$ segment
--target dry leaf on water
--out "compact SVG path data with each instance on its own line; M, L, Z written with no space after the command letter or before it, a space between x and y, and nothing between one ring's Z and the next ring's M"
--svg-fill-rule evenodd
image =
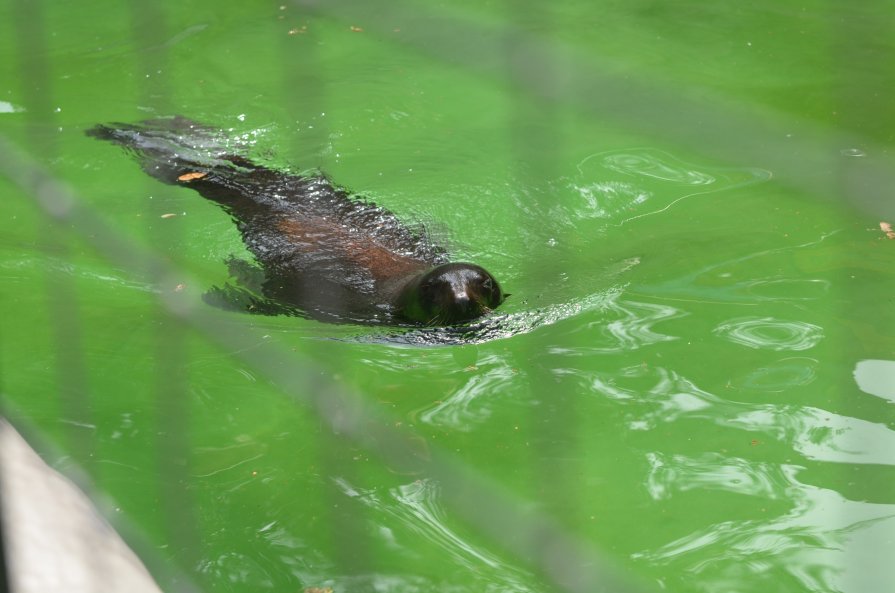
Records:
M191 173L186 173L177 177L178 181L187 182L204 177L208 174L204 172L189 172Z

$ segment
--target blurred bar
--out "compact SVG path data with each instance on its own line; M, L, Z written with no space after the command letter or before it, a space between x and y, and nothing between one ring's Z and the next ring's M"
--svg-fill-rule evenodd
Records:
M703 154L709 159L732 166L770 170L774 179L808 195L840 201L876 218L892 214L890 191L895 175L895 159L887 147L854 132L838 129L703 88L674 88L641 77L634 68L624 69L624 62L612 61L525 31L510 24L487 24L473 17L398 0L293 0L294 5L346 23L363 22L365 30L439 61L461 67L488 80L505 80L509 72L518 91L545 104L558 104L622 130ZM510 46L516 66L508 70L505 57ZM840 26L851 32L850 21L846 20ZM401 35L391 33L399 27Z

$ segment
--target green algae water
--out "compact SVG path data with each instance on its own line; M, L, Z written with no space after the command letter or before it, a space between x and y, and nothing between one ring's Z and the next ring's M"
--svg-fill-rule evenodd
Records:
M65 184L114 231L171 262L184 274L158 281L147 270L124 267L82 227L51 223L11 176L0 177L0 386L9 415L32 426L61 452L51 460L58 468L81 467L155 554L206 592L545 592L569 590L532 555L512 553L513 532L498 538L448 505L444 481L393 463L380 447L360 444L317 410L284 395L281 382L238 357L276 341L295 361L275 369L279 378L299 377L316 396L322 384L354 391L397 429L412 431L413 455L424 459L442 452L505 490L521 515L542 515L649 591L724 593L885 593L895 584L891 553L895 539L895 259L891 148L895 131L892 2L722 5L700 2L563 2L541 6L492 2L394 3L93 2L88 6L16 1L0 5L0 134ZM511 295L485 331L449 342L420 340L417 334L215 311L219 325L249 325L242 347L224 347L166 314L159 301L179 292L195 296L228 281L226 259L248 255L229 216L190 190L164 186L145 176L127 153L83 135L94 124L180 114L224 130L264 165L298 172L316 169L434 235L456 258L486 266Z

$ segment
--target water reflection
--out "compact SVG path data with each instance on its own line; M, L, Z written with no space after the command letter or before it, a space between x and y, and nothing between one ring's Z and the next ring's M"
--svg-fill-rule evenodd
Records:
M895 433L885 424L848 416L815 407L783 404L740 402L723 398L698 387L695 383L676 372L664 368L639 365L624 368L613 373L594 373L590 378L592 391L628 405L628 426L634 430L651 430L661 425L688 419L700 419L717 425L765 435L765 437L786 443L807 459L844 463L895 465Z
M887 591L895 573L891 562L881 562L895 526L895 505L849 501L835 491L802 483L797 478L800 467L759 463L716 455L697 457L651 455L652 470L648 483L654 499L666 498L693 488L727 490L767 498L783 499L793 504L783 515L764 520L750 519L724 521L710 525L658 548L633 554L634 558L656 564L678 564L684 573L700 575L701 591L740 591L737 583L747 579L751 590L763 585L772 590L793 590L799 585L809 591L862 593ZM742 488L733 488L733 479Z
M780 393L794 388L808 385L816 379L819 363L816 359L804 357L787 357L748 371L744 376L731 380L731 385L736 388L763 393Z
M302 591L298 583L311 583L319 585L332 585L332 562L319 552L317 542L304 540L279 521L275 520L263 525L255 526L246 533L251 542L251 549L244 552L238 550L231 544L222 546L228 550L199 560L196 569L198 573L213 577L209 580L229 584L223 590L237 589L236 584L261 589L276 590L288 573L296 591ZM233 535L223 530L212 535L207 542L210 550L219 549L217 539L226 540Z
M858 387L864 392L887 400L895 404L895 361L885 360L862 360L856 364L853 374Z
M768 180L772 176L769 172L762 169L713 167L688 163L668 153L650 148L634 148L629 150L597 153L586 157L577 166L579 175L573 180L571 186L581 198L580 206L575 210L578 219L599 218L622 218L617 224L622 225L633 220L665 211L687 198L743 187ZM661 193L661 200L641 185L658 182L665 186L685 188L684 192L667 190ZM611 179L613 174L622 175L622 179Z
M535 576L503 560L494 553L467 539L459 532L450 526L439 500L440 496L438 484L431 480L419 480L390 489L383 495L379 490L358 488L343 478L334 478L336 485L347 495L376 511L375 520L379 525L379 533L388 539L387 544L393 548L397 547L408 553L412 551L419 553L419 542L426 542L432 545L442 557L441 564L452 563L462 570L458 575L457 591L482 590L491 592L522 593L540 591L534 586ZM436 590L446 590L440 582Z
M599 319L582 325L569 333L586 333L588 337L588 345L584 348L554 346L548 350L553 354L572 355L629 351L636 350L650 344L675 340L677 336L660 333L653 328L659 322L686 316L686 312L669 305L641 302L629 299L623 299L621 293L615 293L604 300L599 308L600 314Z
M553 346L548 348L548 353L565 357L587 356L596 353L612 353L636 350L648 345L677 339L678 337L658 332L654 326L660 322L686 315L680 309L667 305L642 302L623 298L620 289L598 295L573 310L575 314L587 311L599 311L598 320L568 328L568 334L587 333L587 347ZM415 419L425 423L466 432L474 430L489 419L494 409L504 405L497 394L506 393L502 386L516 379L520 371L503 356L493 353L479 361L474 370L463 384L445 394L442 398L414 414ZM528 313L520 314L530 329L562 319L561 307L538 310L539 320ZM504 317L503 322L511 325L514 321ZM564 311L571 316L573 311Z
M651 193L630 183L614 181L600 181L589 184L574 186L583 203L581 208L576 211L579 219L596 218L609 219L634 207L641 205L652 197Z
M868 593L887 593L895 575L895 565L883 561L895 522L895 495L868 484L874 503L853 500L822 482L824 478L853 492L862 488L835 480L841 474L846 481L871 474L887 479L895 465L895 431L878 419L855 417L815 405L795 405L792 397L776 402L736 401L737 394L745 397L764 386L784 391L816 382L820 361L804 356L779 356L770 348L761 365L737 369L742 377L720 395L677 371L643 363L602 370L569 365L557 373L582 382L579 391L608 400L632 430L652 432L661 444L645 453L648 466L641 483L651 499L684 529L632 557L652 567L668 565L668 575L680 575L680 582L666 582L667 590L724 591L736 592L757 590ZM688 517L687 510L709 502L711 520L701 519L697 509ZM812 469L811 478L805 478L803 465ZM850 472L858 465L863 466L861 475ZM637 442L656 443L646 435ZM703 450L682 452L702 444ZM602 366L611 359L601 356Z
M15 104L5 101L0 101L0 113L15 113L24 112L25 108Z
M502 402L496 401L500 394L505 392L501 387L518 373L502 356L492 355L480 360L476 368L462 386L449 393L442 399L414 414L419 421L429 424L466 432L472 431L490 417L493 409Z
M835 490L802 482L797 476L805 469L792 463L781 464L712 452L688 455L653 450L647 454L649 469L644 486L656 502L686 496L693 490L732 493L788 505L783 515L715 522L655 549L638 552L632 557L653 564L675 565L675 573L699 575L700 591L741 591L739 583L749 582L749 591L762 586L769 590L805 590L814 592L885 593L895 578L895 567L887 560L895 519L895 498L889 494L890 504L850 500ZM604 394L632 408L633 426L643 429L696 417L726 427L753 433L763 433L766 439L785 444L807 460L876 466L895 466L895 433L887 425L808 406L746 403L723 399L696 386L693 382L669 370L632 367L593 383L597 389L612 385ZM635 389L625 389L626 380L649 380L653 386L646 390L648 403L632 396ZM737 514L765 513L760 504L737 505ZM812 359L788 358L777 362L798 367L815 363ZM886 497L875 488L874 495Z
M730 320L717 326L714 330L715 334L735 343L758 349L781 350L789 350L798 351L812 348L823 338L823 330L819 326L799 321L787 321L766 317L743 317Z
M650 469L646 482L648 491L652 498L658 500L669 498L676 493L697 489L720 490L763 497L769 499L788 498L791 493L790 467L758 462L736 457L726 457L718 453L707 452L696 458L679 455L667 455L660 452L647 453Z
M707 185L717 182L716 177L708 173L695 169L693 165L684 162L665 152L649 148L634 149L630 152L606 153L599 155L602 166L611 170L630 175L649 177L672 183L686 185ZM581 167L597 154L583 160L579 165L579 172Z
M209 581L249 584L259 587L269 589L275 585L273 577L279 570L275 563L263 562L263 557L236 552L226 552L215 557L201 560L196 567L197 573L210 577Z

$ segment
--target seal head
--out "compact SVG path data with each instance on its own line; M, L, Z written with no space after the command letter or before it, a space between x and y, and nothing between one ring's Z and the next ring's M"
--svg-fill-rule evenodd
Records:
M484 315L502 303L505 297L496 279L482 267L469 263L449 263L435 267L412 279L400 292L397 302L398 313L406 319L427 325L448 325L468 321Z

